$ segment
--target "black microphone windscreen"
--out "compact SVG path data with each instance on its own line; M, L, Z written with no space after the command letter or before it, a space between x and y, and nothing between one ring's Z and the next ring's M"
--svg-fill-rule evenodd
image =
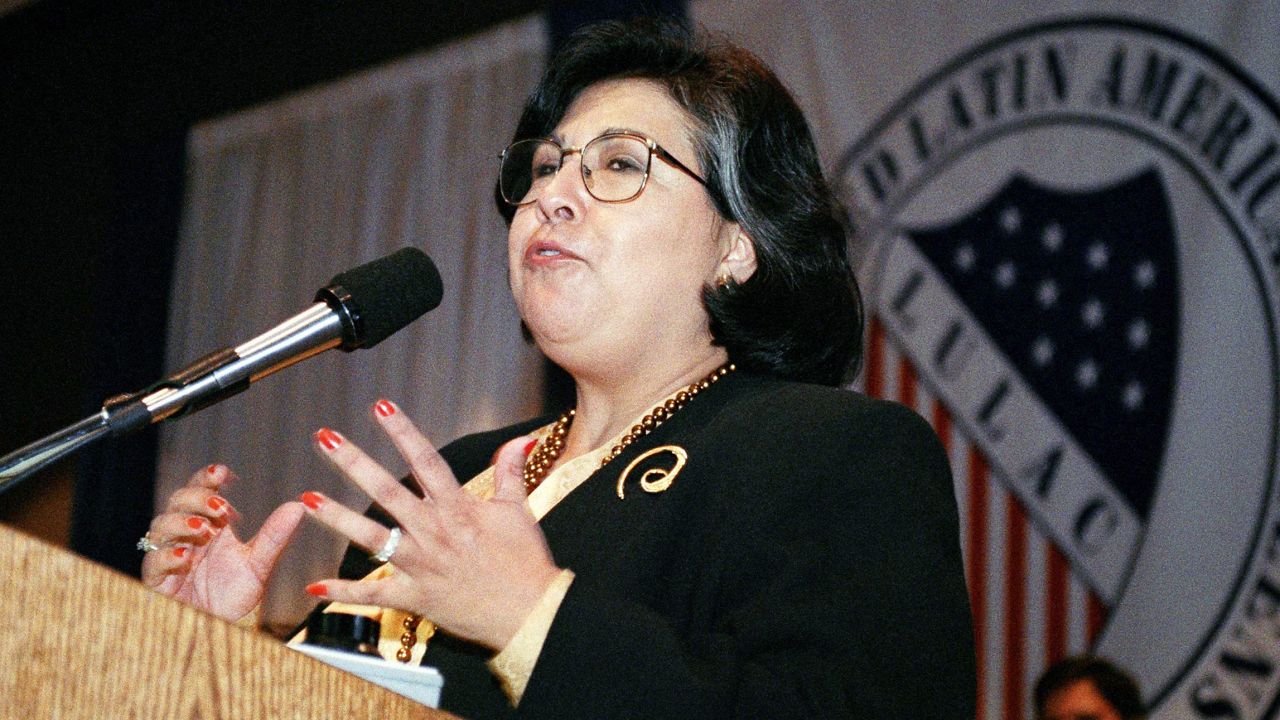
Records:
M317 299L340 303L340 310L351 317L350 328L345 317L344 331L343 350L372 347L438 305L443 293L441 278L434 264L426 254L417 248L407 247L389 255L336 275L317 295Z

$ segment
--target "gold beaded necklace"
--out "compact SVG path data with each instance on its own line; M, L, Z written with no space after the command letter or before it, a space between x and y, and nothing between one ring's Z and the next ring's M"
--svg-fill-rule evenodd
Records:
M705 377L687 386L656 406L637 423L605 454L600 463L600 469L620 455L628 447L658 427L700 393L736 369L734 363L727 363L718 367ZM527 493L531 493L546 477L563 451L566 437L576 412L571 409L559 417L552 426L547 435L526 460L523 471L524 484ZM401 646L396 653L397 660L403 663L410 662L413 647L418 643L417 630L423 619L422 615L414 614L405 618L403 622L404 633L400 637ZM424 642L434 634L435 626L428 621L425 631L427 635Z
M600 462L601 469L640 438L650 433L683 407L694 397L737 368L733 363L727 363L717 368L704 378L689 385L677 392L663 403L658 404L626 433L609 451ZM562 452L567 434L576 412L571 409L559 417L543 440L526 460L523 471L524 482L527 493L531 493L546 477Z

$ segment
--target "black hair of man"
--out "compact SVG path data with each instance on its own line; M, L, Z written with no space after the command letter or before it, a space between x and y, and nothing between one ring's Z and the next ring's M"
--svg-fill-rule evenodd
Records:
M1089 681L1097 691L1118 713L1123 720L1146 720L1147 714L1138 683L1130 674L1115 664L1100 657L1084 655L1064 658L1047 669L1039 678L1034 689L1034 705L1037 718L1043 718L1045 705L1053 694L1080 681Z

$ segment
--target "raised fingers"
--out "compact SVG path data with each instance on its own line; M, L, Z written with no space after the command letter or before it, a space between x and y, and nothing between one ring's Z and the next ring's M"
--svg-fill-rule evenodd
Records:
M314 439L322 454L398 522L402 526L416 525L421 516L421 501L402 485L388 472L356 446L338 433L326 427L315 433Z
M525 462L534 443L532 438L526 436L513 439L500 447L495 457L495 500L526 504L528 492L525 486L523 473Z
M310 515L372 554L383 548L391 534L389 529L316 492L308 491L301 494L300 499ZM402 535L395 550L395 555L403 557L412 557L416 554L406 547L414 541L407 535Z
M398 573L391 576L374 580L346 580L330 578L309 584L305 589L311 595L340 602L400 609L407 612L421 612L421 587L411 587L404 573Z
M228 501L212 488L192 485L188 485L175 491L170 497L165 512L174 513L183 513L207 517L216 525L221 527L233 516L234 510Z
M151 540L162 548L179 544L202 545L208 542L217 531L208 518L202 516L176 512L160 514L153 519L148 534Z
M428 498L437 503L449 503L460 497L460 489L457 481L448 465L435 447L400 410L396 404L382 398L373 405L374 418L389 436L401 455L409 464L413 475Z
M286 546L293 536L299 525L304 514L303 508L299 503L289 502L280 506L268 516L253 539L249 542L251 558L257 570L263 573L259 576L265 581Z
M237 477L227 466L214 463L199 469L190 476L187 486L192 487L202 487L216 490Z
M305 588L307 592L314 596L351 604L386 606L396 604L387 602L383 585L388 580L366 581L358 581L335 579L328 579L310 584Z
M176 574L186 572L190 566L191 553L189 548L184 545L170 547L164 547L148 553L143 561L142 572L142 580L148 587L155 589L168 578Z

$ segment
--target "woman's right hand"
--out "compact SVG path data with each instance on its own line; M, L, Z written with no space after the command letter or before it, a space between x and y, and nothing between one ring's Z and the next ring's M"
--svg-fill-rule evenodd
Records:
M187 485L173 493L163 513L153 519L147 535L159 548L146 554L142 566L142 582L152 589L225 619L235 621L250 613L261 601L269 578L279 557L305 514L300 502L287 502L274 511L251 540L243 542L238 539L230 523L236 514L230 503L217 492L235 475L224 465L211 465L194 473Z

